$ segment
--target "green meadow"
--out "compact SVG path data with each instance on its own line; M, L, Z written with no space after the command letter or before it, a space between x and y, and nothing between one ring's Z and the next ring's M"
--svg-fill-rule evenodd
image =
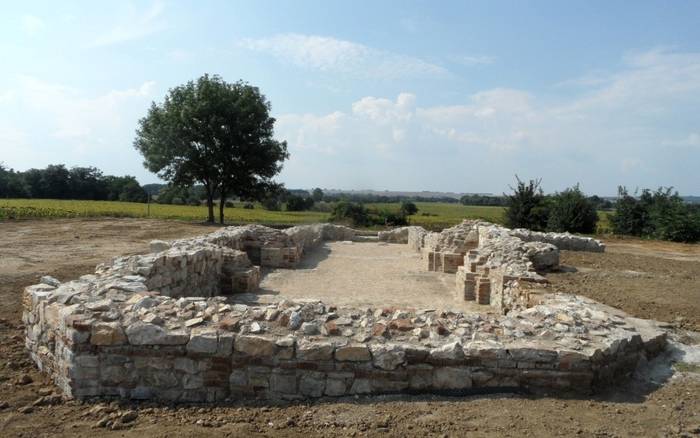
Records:
M199 206L131 203L127 202L35 199L0 199L0 219L74 218L87 217L124 217L170 219L193 221L202 221L206 219L207 210L205 206ZM496 222L501 222L503 209L499 207L465 206L460 204L418 202L419 213L410 217L411 224L424 226L428 228L441 228L459 223L463 218L479 218ZM258 223L272 225L292 225L327 221L330 215L326 212L308 211L300 212L278 211L268 211L256 204L254 209L244 209L241 203L235 203L233 208L225 208L225 216L227 223ZM395 203L369 203L367 207L374 210L398 211L400 205Z

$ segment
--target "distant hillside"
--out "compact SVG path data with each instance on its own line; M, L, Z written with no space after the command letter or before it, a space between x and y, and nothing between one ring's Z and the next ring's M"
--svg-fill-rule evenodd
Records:
M354 190L332 189L323 189L325 194L334 195L339 195L343 194L352 195L367 195L374 196L395 197L418 198L452 198L458 200L466 194L472 194L491 195L487 193L470 193L448 192L426 191L392 191L386 190L382 191L372 190Z

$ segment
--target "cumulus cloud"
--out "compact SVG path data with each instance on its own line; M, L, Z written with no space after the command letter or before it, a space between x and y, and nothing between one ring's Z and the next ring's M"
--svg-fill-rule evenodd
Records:
M163 16L165 6L162 1L156 1L150 7L143 11L131 10L126 17L121 19L105 32L97 36L88 46L90 48L98 48L123 43L130 41L141 39L163 30L166 26Z
M694 117L700 110L700 53L682 53L655 49L624 56L621 69L607 75L603 80L592 82L580 93L542 96L523 90L503 88L484 90L466 97L462 103L453 105L420 105L420 97L406 91L395 97L364 97L335 113L343 114L333 126L332 135L325 134L319 142L345 160L326 163L336 169L353 165L353 154L365 154L375 159L356 172L371 180L389 172L394 188L457 189L470 182L479 187L502 187L516 173L560 182L552 191L580 181L590 190L603 194L612 193L618 184L674 185L682 191L692 191L694 175L677 171L677 160L699 160L700 135L691 129L697 126ZM311 129L329 116L307 114L277 133L291 141L292 160L306 160L307 153L297 148L298 132L303 132L304 144L315 144L318 129ZM679 128L691 134L673 137L668 134ZM665 158L667 146L676 146L673 157ZM401 163L401 172L392 173L392 163ZM339 170L333 178L339 178L345 173ZM304 179L292 172L287 177ZM335 186L348 186L339 180Z
M249 50L268 54L280 60L300 67L323 72L345 74L359 77L391 79L400 77L421 76L441 76L447 74L447 69L415 57L398 54L373 48L354 42L323 36L290 33L255 39L243 39L238 42L239 46Z

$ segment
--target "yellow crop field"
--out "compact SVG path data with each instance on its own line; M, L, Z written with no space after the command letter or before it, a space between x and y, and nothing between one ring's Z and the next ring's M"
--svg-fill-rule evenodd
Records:
M150 204L108 201L58 200L42 199L0 199L0 220L17 219L96 217L125 217L169 219L192 221L205 221L207 214L206 206ZM487 206L467 206L457 203L443 203L417 202L418 213L409 217L410 224L436 230L455 225L465 219L481 219L496 223L503 223L503 207ZM256 204L254 209L244 209L242 203L234 203L235 207L225 209L225 221L232 224L253 223L282 226L329 221L330 213L313 211L294 212L286 211L269 211ZM397 212L401 205L397 203L369 203L365 206L374 211L384 211ZM599 212L599 229L604 230L609 227L607 212ZM218 218L218 206L215 212Z
M61 218L84 217L135 217L142 218L149 217L163 219L173 219L193 221L205 221L207 216L207 207L201 206L149 204L109 201L88 201L33 199L9 199L0 201L0 219ZM253 209L243 209L241 203L232 208L225 208L225 218L228 223L255 223L283 225L289 225L318 222L327 220L328 213L307 211L306 212L268 211L258 206ZM214 214L218 215L218 206Z

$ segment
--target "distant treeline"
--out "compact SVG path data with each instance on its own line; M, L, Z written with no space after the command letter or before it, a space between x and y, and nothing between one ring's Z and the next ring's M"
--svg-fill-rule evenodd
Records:
M147 193L133 176L120 176L104 175L99 169L92 167L73 167L68 169L64 164L50 165L43 169L30 169L24 172L15 171L0 163L0 198L72 199L79 200L103 200L137 202L147 202Z
M390 203L413 202L459 203L458 199L451 197L422 197L414 196L392 195L393 196L370 194L348 193L337 193L323 193L323 200L327 202L337 202L342 201L367 204L368 203ZM303 196L308 196L309 192L302 190L291 190L292 193Z
M643 189L638 197L631 195L626 188L621 186L615 203L610 205L615 210L609 214L610 232L619 235L627 235L682 242L696 242L700 240L700 205L685 202L671 187L654 190ZM541 180L522 181L516 177L517 184L512 193L506 196L505 225L511 228L526 228L539 231L594 233L599 219L597 211L601 209L600 198L593 196L588 198L580 189L578 184L554 195L545 195L540 186Z
M461 197L459 201L462 205L483 206L508 206L508 196L505 195L501 196L469 194ZM614 208L614 203L610 200L594 195L587 198L597 210L608 210ZM547 195L551 197L557 195Z

